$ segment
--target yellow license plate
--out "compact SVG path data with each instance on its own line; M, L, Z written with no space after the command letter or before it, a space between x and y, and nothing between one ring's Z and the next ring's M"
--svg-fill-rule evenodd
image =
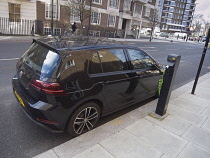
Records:
M14 93L19 101L24 108L25 106L25 105L22 99L16 91L14 91Z

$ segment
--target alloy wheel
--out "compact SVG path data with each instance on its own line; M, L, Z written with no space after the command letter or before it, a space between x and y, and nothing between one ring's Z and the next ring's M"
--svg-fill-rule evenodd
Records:
M74 121L73 126L74 132L78 134L78 135L88 131L92 129L95 125L97 121L99 116L98 111L96 108L92 107L88 107L84 109L76 116L76 117Z

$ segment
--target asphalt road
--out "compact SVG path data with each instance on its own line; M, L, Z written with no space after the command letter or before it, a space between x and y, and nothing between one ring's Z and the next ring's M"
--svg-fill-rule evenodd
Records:
M0 41L0 78L1 76L0 85L0 103L1 107L0 122L0 143L1 141L0 150L0 158L15 158L19 157L23 158L32 157L54 147L71 139L71 137L64 133L58 134L54 134L49 132L35 124L30 120L28 118L22 110L15 98L12 91L11 80L15 72L16 58L20 57L23 53L29 46L31 42L25 42L21 41L17 42L7 41L9 42ZM152 55L155 59L161 63L166 63L166 59L168 54L178 54L182 56L180 65L178 70L173 89L175 89L189 82L190 81L194 80L198 67L203 49L204 43L173 42L155 43L141 42L143 43L133 42L127 42L127 44L136 46L141 48ZM143 102L138 104L114 114L108 116L102 119L100 125L112 119L136 108L143 105L145 103ZM208 50L204 63L201 74L202 75L210 71L210 50ZM145 101L148 102L149 100Z

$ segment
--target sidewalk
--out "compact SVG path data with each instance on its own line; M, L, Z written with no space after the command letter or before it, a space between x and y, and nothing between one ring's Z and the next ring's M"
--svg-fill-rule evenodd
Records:
M210 77L210 73L200 77L194 96L190 94L192 88L193 82L191 82L173 91L171 97L167 113L162 119L157 119L150 114L155 110L157 103L157 99L124 115L98 127L91 131L68 141L41 154L34 157L35 158L112 158L210 158Z

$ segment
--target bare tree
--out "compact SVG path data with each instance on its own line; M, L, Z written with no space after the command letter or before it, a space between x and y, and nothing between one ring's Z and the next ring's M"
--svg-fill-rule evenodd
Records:
M210 21L203 19L204 28L203 32L203 36L206 36L207 32L210 27Z
M149 21L149 25L151 29L150 36L150 40L149 41L151 42L153 35L154 30L157 25L159 25L160 21L159 10L158 8L155 8L151 14L147 19Z
M204 19L203 18L203 14L195 14L193 17L193 19L191 25L191 26L193 30L193 32L197 33L200 32L202 24Z
M70 15L74 16L75 17L79 18L79 19L81 23L81 30L84 30L83 29L84 24L84 20L90 17L91 15L91 8L89 4L87 3L92 1L90 0L91 1L81 0L66 0L65 4L66 6L66 10L69 14ZM82 35L83 33L83 31L82 31Z

